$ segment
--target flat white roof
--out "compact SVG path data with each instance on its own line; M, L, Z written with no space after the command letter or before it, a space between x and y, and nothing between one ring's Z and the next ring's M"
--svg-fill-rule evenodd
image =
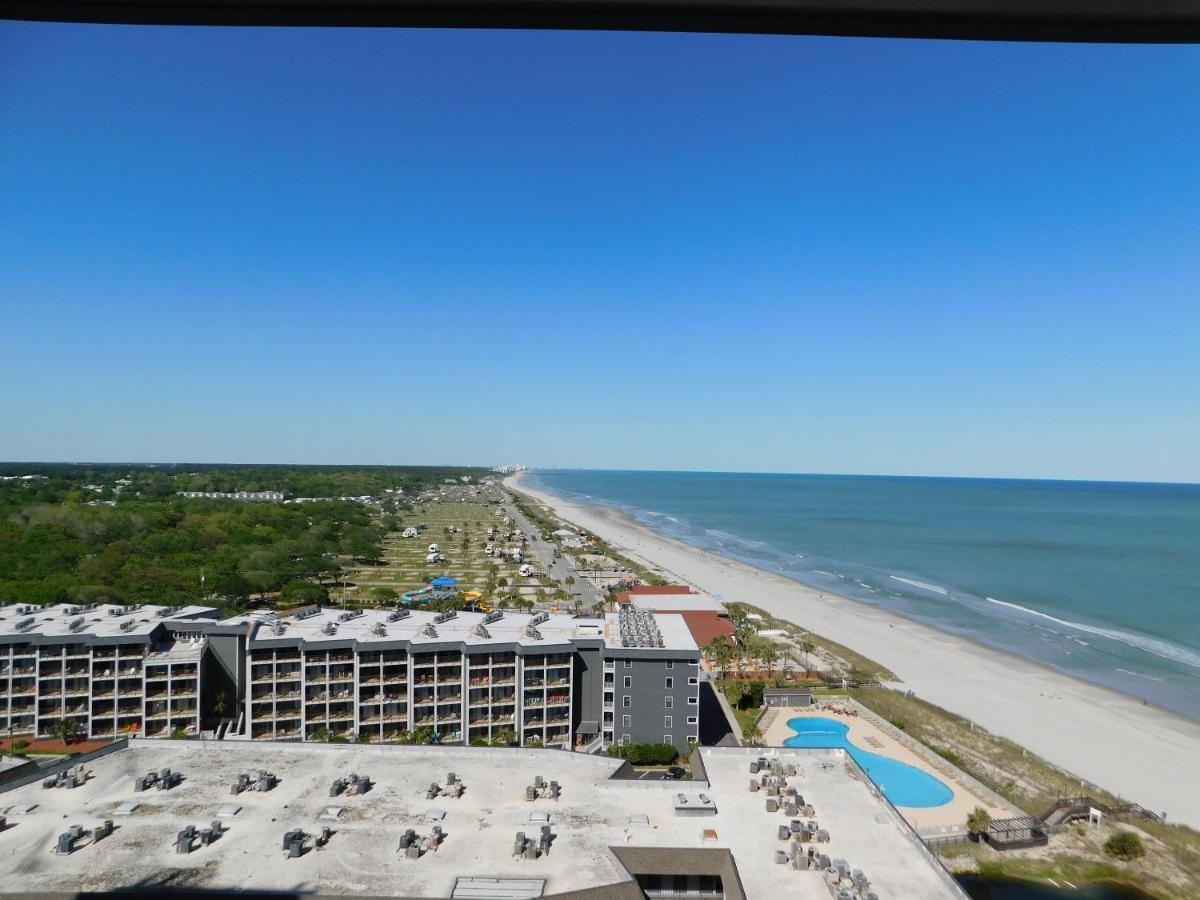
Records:
M160 624L167 623L178 625L181 621L216 612L213 607L191 605L180 607L153 605L145 605L134 607L112 604L77 605L59 604L31 608L15 604L0 606L0 635L41 636L65 636L85 638L91 636L113 637L146 636ZM33 618L33 627L25 631L18 631L18 623ZM82 623L78 630L72 630L72 623L81 619ZM124 623L132 623L128 628L121 628Z
M654 613L654 620L662 637L663 649L699 651L698 646L686 622L681 615L668 613ZM605 618L605 635L608 646L614 648L624 647L621 637L618 613L606 613ZM631 644L629 649L651 649L635 644Z
M458 612L448 620L437 622L438 613L413 608L404 618L392 621L388 610L356 610L351 618L343 618L348 611L331 608L323 608L300 619L293 615L272 616L262 613L251 613L223 620L221 626L258 626L252 641L254 646L263 647L276 642L285 643L300 639L308 643L356 641L363 644L408 641L414 646L461 642L469 647L493 644L512 644L531 649L544 647L555 652L563 652L576 640L604 640L609 646L620 647L619 629L609 626L617 620L614 614L603 619L576 617L568 613L531 613L503 610L501 616L487 623L483 612ZM664 641L664 650L699 650L682 617L676 615L656 616ZM526 632L531 625L541 637L535 637ZM431 626L436 636L425 633ZM325 633L331 624L334 633ZM281 632L276 629L275 622L282 626ZM533 625L535 617L543 620Z
M710 784L692 783L686 791L711 795L717 813L699 818L674 814L680 783L612 779L618 760L555 750L134 740L129 747L87 764L91 778L77 789L45 791L38 782L0 795L0 809L41 802L0 840L0 884L14 892L101 891L137 883L152 885L169 880L200 889L291 890L300 884L313 893L446 898L466 879L537 879L548 895L628 881L630 877L609 848L678 849L723 848L730 851L749 900L830 900L822 874L774 865L778 826L789 821L782 813L766 813L763 792L749 792L749 761L762 754L798 764L802 774L793 780L832 839L820 850L865 871L878 895L889 900L963 900L945 874L895 812L847 767L843 750L705 748L702 753ZM240 772L271 770L282 779L273 791L240 794L241 813L221 821L229 831L213 844L185 855L175 853L174 835L186 825L206 826L229 800L230 787ZM370 777L375 786L365 794L337 798L343 809L327 847L291 860L281 851L283 833L294 828L320 833L331 781L352 771ZM77 823L90 830L135 798L142 801L108 838L63 857L49 852L58 834ZM528 816L548 811L553 838L550 854L534 861L512 857L515 833L535 834ZM416 860L397 853L400 836L410 828L423 838L433 830L427 816L432 809L444 810L445 843ZM167 767L182 773L185 781L173 790L134 794L134 776ZM561 783L561 800L525 801L525 788L538 776ZM452 770L466 786L461 798L424 799L430 782L444 783ZM647 825L630 825L637 816L646 816Z

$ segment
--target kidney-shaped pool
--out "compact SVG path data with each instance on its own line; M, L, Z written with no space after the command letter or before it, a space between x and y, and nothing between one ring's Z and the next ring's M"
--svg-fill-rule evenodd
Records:
M832 719L805 716L791 719L787 724L796 734L784 740L784 746L803 748L842 748L846 750L889 800L897 807L920 808L938 807L950 802L954 796L952 789L937 778L909 764L859 748L847 739L848 726Z

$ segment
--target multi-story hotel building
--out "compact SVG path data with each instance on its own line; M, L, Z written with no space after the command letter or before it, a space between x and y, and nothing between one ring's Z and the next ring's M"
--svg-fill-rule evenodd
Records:
M200 697L207 639L202 630L210 620L196 619L212 613L211 608L101 605L83 606L57 605L52 607L0 605L0 734L45 736L52 733L56 723L64 719L74 720L81 734L99 738L123 734L168 735L174 732L196 733L200 727Z
M699 651L682 617L627 609L600 619L548 613L387 611L308 609L284 616L259 612L218 621L216 610L203 607L6 607L0 610L0 731L42 736L53 733L56 721L71 717L87 736L192 734L221 724L224 737L258 740L327 740L334 737L387 743L415 731L445 743L518 742L524 745L597 748L613 743L671 742L682 751L699 737Z

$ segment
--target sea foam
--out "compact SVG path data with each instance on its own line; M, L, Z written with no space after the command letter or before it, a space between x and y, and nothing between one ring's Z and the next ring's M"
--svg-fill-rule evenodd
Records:
M1063 626L1116 641L1166 659L1186 665L1190 667L1200 669L1200 655L1186 648L1158 639L1109 628L1104 628L1064 619L1014 603L985 597L988 602L1017 611L1036 618L1053 622Z

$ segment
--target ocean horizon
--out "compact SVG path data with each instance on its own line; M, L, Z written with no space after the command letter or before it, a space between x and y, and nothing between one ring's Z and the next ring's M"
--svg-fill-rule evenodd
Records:
M571 500L616 507L657 533L919 621L947 632L1051 666L1064 673L1137 696L1194 719L1200 715L1200 485L1159 482L1074 481L906 476L574 470L535 470L526 474L532 485ZM754 597L724 597L753 603Z

